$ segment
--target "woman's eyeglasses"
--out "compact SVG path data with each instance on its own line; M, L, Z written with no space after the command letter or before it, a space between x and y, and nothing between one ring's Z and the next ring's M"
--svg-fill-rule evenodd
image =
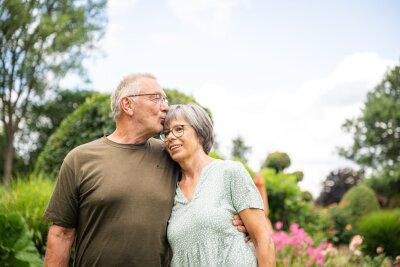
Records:
M190 125L175 125L175 126L168 130L164 130L164 131L160 133L160 138L162 141L166 141L166 138L167 140L169 134L171 133L177 138L179 138L183 136L184 132L185 126L192 126Z

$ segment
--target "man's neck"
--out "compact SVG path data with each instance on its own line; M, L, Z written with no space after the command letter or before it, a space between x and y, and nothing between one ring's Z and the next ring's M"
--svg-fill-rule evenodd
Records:
M142 132L137 129L130 129L130 127L118 127L118 124L117 127L115 131L111 134L107 136L108 139L116 143L123 144L142 144L146 143L148 139L152 137L153 136L149 136L149 133Z

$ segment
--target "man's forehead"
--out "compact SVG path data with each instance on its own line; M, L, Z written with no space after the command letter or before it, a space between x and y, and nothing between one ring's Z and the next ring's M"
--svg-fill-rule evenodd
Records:
M163 90L156 80L150 78L144 77L143 77L138 80L138 88L141 94L142 93L146 92L147 93L155 93L159 92L163 94L165 94Z

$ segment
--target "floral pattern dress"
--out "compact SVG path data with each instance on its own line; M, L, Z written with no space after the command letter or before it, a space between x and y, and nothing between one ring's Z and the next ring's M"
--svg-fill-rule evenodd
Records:
M202 170L191 201L190 203L177 185L173 208L167 230L168 239L173 252L172 267L189 266L222 266L226 267L233 266L257 266L257 261L254 250L249 243L245 242L243 233L239 232L232 224L233 216L243 210L249 208L263 209L263 203L260 195L252 179L241 163L232 161L214 160Z

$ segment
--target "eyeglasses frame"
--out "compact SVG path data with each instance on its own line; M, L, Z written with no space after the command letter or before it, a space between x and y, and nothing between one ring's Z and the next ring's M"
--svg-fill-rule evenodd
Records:
M156 99L156 102L154 100L150 100L152 101L161 105L162 104L164 104L168 106L169 102L167 98L167 97L164 96L158 93L148 93L144 94L140 94L128 95L125 97L129 97L146 96L156 96L160 97Z
M162 131L159 135L160 139L165 142L166 142L167 139L170 133L171 133L177 138L179 138L183 136L185 131L185 126L191 126L193 125L185 124L178 124L168 130L164 131ZM174 129L179 126L183 127L182 128L182 134L178 136L174 133Z

